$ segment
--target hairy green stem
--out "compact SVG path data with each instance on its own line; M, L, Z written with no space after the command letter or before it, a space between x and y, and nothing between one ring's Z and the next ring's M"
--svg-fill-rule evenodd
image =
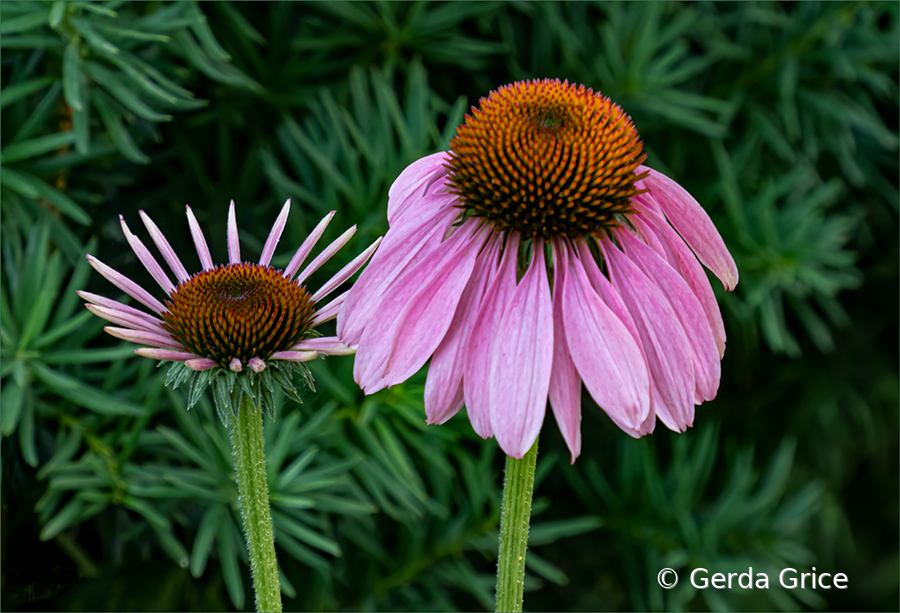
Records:
M264 449L262 412L246 394L242 394L236 417L232 425L231 435L241 511L249 556L257 611L264 612L282 612L278 569L274 545L274 535L271 520Z
M496 596L496 612L522 612L523 600L525 562L531 513L538 442L534 444L521 460L507 456L502 497Z

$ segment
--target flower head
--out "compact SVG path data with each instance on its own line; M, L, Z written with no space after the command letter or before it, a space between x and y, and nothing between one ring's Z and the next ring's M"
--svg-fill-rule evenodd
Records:
M319 355L341 355L353 352L335 337L323 337L315 330L318 325L335 318L346 293L319 307L321 301L363 266L381 241L377 241L313 294L303 282L353 237L355 226L346 231L297 274L335 213L327 215L304 241L284 271L269 266L286 223L291 203L287 200L273 226L257 264L241 260L234 203L229 206L227 226L228 264L214 265L206 240L190 207L186 207L188 223L203 270L190 276L161 231L143 211L139 212L146 229L176 279L175 283L141 240L131 232L121 215L121 228L131 248L167 297L162 301L130 279L88 254L89 264L114 285L146 307L150 313L89 292L78 292L92 313L117 325L104 328L110 335L145 346L134 351L141 356L175 363L168 380L179 384L193 371L206 373L192 388L191 406L201 391L219 375L226 375L222 380L222 394L235 392L236 373L246 372L252 379L247 389L256 390L265 405L273 386L267 366L283 367L308 361ZM289 378L275 375L274 380L289 392L296 395Z
M338 337L357 352L354 375L367 394L404 381L431 359L424 392L428 423L444 423L465 404L474 430L485 439L493 435L506 453L519 458L531 447L542 425L548 399L573 460L580 454L581 383L618 427L636 438L653 431L657 417L670 429L682 431L693 423L694 405L715 397L726 338L721 316L702 263L732 290L739 279L736 266L708 215L684 189L662 174L643 165L642 145L629 117L610 100L589 89L556 80L538 80L500 87L472 109L450 144L450 151L433 154L410 165L391 186L388 205L389 230L380 249L347 296L338 319Z

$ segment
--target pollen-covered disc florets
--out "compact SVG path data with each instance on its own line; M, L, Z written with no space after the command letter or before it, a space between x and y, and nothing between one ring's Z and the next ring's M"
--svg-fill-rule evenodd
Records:
M579 238L619 226L615 216L631 212L629 199L640 192L633 183L641 178L634 172L645 159L638 135L629 117L607 98L583 86L549 79L516 83L502 87L480 100L480 107L474 108L450 143L450 161L448 169L451 187L468 215L485 218L501 229L515 231L527 236Z
M167 312L162 313L163 326L174 338L191 352L214 360L224 368L229 368L235 359L245 366L254 358L266 360L275 352L287 350L305 337L311 328L311 323L315 313L312 299L304 287L284 277L283 272L271 267L248 263L238 263L219 267L198 273L176 288L166 303Z

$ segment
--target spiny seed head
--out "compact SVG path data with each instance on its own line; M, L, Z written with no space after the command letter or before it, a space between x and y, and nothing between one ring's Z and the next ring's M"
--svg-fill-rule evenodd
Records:
M218 267L197 274L176 288L165 305L168 311L162 314L165 329L192 353L212 359L227 369L235 357L246 365L251 358L268 359L274 352L286 350L304 338L311 328L311 323L315 313L313 301L304 287L284 277L281 270L249 263L238 263Z
M451 189L468 215L486 218L500 229L516 231L527 236L581 238L617 226L616 216L631 212L630 198L640 192L633 184L642 177L634 172L646 157L637 133L629 117L609 99L583 86L547 79L515 83L499 88L473 108L450 143L449 173Z

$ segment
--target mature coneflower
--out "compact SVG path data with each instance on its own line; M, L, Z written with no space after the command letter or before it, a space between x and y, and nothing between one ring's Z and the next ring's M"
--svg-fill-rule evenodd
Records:
M682 431L693 423L694 405L716 396L725 341L722 318L701 262L732 290L739 279L736 266L711 220L697 202L673 180L645 166L642 145L629 117L607 98L587 88L555 80L538 80L502 86L474 107L445 151L412 163L391 186L388 207L389 230L378 252L347 296L338 319L338 338L357 351L354 374L366 394L404 381L431 359L424 391L428 422L443 423L465 404L474 430L485 439L493 435L507 455L520 459L538 437L548 399L573 460L580 454L581 383L620 429L635 437L652 432L657 417L670 429Z

